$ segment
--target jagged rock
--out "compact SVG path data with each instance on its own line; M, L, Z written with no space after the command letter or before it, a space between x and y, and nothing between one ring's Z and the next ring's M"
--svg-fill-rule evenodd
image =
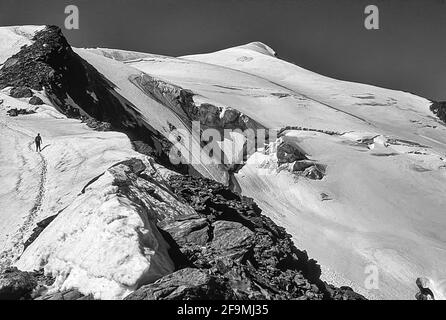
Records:
M237 222L220 220L212 224L213 232L213 236L210 245L216 252L220 252L224 254L225 258L236 259L243 257L252 245L253 238L254 233L242 224Z
M31 293L37 285L37 281L31 272L25 272L21 271L14 267L10 267L3 270L0 274L0 300L10 300L27 299L31 297Z
M332 198L327 194L323 192L321 193L320 194L321 200L323 201L332 200Z
M300 150L294 145L290 143L286 142L282 142L277 148L277 155L278 163L279 165L285 163L291 163L296 161L305 160L307 159L304 153Z
M231 289L226 283L202 270L190 268L186 268L168 275L151 284L142 287L125 298L125 300L190 300L225 299L234 299L235 296Z
M315 165L304 170L303 175L308 178L310 179L317 180L321 180L324 176L322 169Z
M82 121L83 122L89 127L97 131L111 131L113 127L112 126L109 122L101 121L99 121L91 117L81 117Z
M34 95L33 94L32 90L26 87L15 87L10 90L10 96L14 98L30 98Z
M333 300L365 300L365 298L361 295L353 291L353 289L347 286L342 286L338 288L332 285L325 283L325 288L327 292Z
M434 294L430 288L431 284L429 279L422 277L416 279L416 284L419 289L419 293L418 291L415 296L417 300L435 300L435 298Z
M43 100L40 98L36 96L34 96L29 100L29 104L34 105L40 105L44 104Z
M66 290L61 292L57 292L49 294L46 294L38 297L34 300L94 300L93 296L91 295L84 295L81 293L76 289L69 289L71 290Z
M210 238L209 232L209 224L205 218L192 217L185 220L171 221L164 223L160 224L163 230L168 232L176 242L180 246L188 243L192 243L198 245L206 245Z
M7 113L10 117L14 117L18 116L18 110L15 108L8 110Z
M14 108L7 110L7 114L12 117L13 117L20 115L24 115L37 113L33 110L21 109Z
M444 122L446 122L446 101L435 101L431 104L430 109L438 118Z

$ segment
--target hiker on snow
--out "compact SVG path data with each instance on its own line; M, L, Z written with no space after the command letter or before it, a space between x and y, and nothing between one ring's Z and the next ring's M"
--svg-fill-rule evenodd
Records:
M39 132L35 138L36 150L36 152L40 152L41 151L41 147L42 139L40 135L40 134Z

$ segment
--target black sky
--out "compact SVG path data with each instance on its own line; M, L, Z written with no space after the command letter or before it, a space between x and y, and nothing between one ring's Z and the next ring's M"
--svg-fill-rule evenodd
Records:
M446 100L446 4L444 0L234 0L17 0L0 0L0 25L53 24L63 27L65 18L64 9L67 4L76 4L80 11L80 30L63 31L72 45L82 47L94 47L98 46L148 52L175 56L213 51L253 41L261 41L271 46L281 56L303 67L335 78L372 84L412 92L429 98ZM370 31L363 27L365 17L364 8L369 4L377 5L380 11L380 30Z

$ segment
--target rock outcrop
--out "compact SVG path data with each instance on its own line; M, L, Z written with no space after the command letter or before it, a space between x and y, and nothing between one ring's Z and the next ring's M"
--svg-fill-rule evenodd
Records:
M229 299L234 299L235 297L227 283L222 282L221 280L200 269L189 268L185 268L166 276L154 283L142 287L127 297L126 300L193 300L216 299L220 300Z
M446 122L446 101L435 101L431 103L430 109L438 118L444 122Z
M34 96L33 95L29 101L29 104L34 105L42 105L43 103L42 99L38 97Z
M416 279L416 284L419 290L414 297L418 300L435 300L435 297L433 292L431 288L432 285L429 279L422 277Z
M21 115L33 114L36 113L34 110L22 109L12 108L8 110L7 109L7 114L12 117L15 117Z
M26 272L19 270L15 267L8 267L0 271L0 300L20 300L31 299L45 291L45 287L52 284L55 281L49 276L45 276L43 271Z

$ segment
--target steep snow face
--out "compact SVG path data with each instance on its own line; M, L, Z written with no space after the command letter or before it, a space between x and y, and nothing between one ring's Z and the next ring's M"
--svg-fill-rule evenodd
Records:
M25 45L30 45L32 42L32 38L36 32L43 29L43 26L12 26L10 27L0 27L0 66L10 57L20 51L21 47Z

